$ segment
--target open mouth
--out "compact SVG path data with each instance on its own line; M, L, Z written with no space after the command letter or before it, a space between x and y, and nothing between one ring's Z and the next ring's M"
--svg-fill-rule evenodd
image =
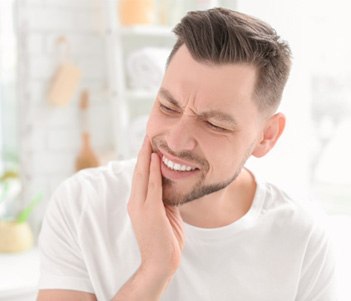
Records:
M197 168L193 166L182 164L174 162L173 161L169 159L164 156L162 156L162 161L166 167L167 166L170 170L182 172L188 172L197 170L199 168Z

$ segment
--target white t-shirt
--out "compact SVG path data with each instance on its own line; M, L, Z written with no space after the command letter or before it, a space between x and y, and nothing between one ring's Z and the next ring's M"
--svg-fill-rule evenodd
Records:
M162 297L162 301L307 301L331 301L336 300L334 293L334 263L326 233L321 224L303 205L294 201L273 185L257 181L257 190L250 210L239 220L227 226L219 228L204 229L185 224L185 245L180 266ZM111 162L106 166L82 171L65 181L54 193L42 227L39 243L41 252L41 272L40 289L69 289L94 293L99 301L111 300L115 294L137 269L140 263L139 251L127 211L127 207L135 161Z

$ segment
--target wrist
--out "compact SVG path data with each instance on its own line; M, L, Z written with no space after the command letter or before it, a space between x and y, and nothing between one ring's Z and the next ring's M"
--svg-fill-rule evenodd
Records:
M116 294L112 301L136 301L140 300L149 301L156 301L160 300L162 294L167 287L169 282L172 279L163 273L156 272L156 271L141 265L132 276Z
M180 257L174 258L176 257L172 257L168 258L156 259L149 260L151 259L143 260L139 268L142 271L154 278L156 278L160 281L167 281L170 277L171 279L179 267L180 265Z
M150 283L158 283L162 285L168 283L169 281L173 276L175 272L175 271L163 267L158 264L146 264L142 263L139 268L138 267L137 273L143 276L143 278L149 279Z

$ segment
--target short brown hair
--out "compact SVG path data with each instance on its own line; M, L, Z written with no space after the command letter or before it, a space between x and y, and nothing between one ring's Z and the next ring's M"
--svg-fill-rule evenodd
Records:
M167 62L169 63L176 52L184 43L195 60L203 62L215 64L247 63L257 67L257 75L255 91L258 107L261 110L277 108L280 102L285 84L288 78L291 62L291 52L289 47L286 42L280 40L280 38L272 27L260 20L242 13L223 8L216 8L204 11L193 11L188 13L173 30L178 39L172 50Z

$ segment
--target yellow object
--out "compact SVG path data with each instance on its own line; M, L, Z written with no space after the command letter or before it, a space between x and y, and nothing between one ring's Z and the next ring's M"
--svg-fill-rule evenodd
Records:
M30 227L28 223L24 222L25 223L20 223L13 221L0 221L0 252L18 252L27 250L33 247L33 235Z
M127 25L150 24L155 23L156 9L156 5L155 0L120 0L118 10L120 23L123 25Z

